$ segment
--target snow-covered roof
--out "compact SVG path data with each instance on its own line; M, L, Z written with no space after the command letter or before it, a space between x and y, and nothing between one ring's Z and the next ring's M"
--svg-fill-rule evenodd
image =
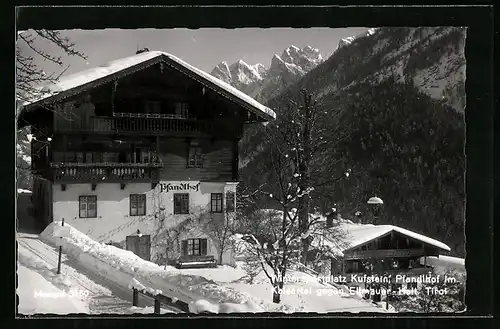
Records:
M325 248L333 255L342 257L344 252L362 245L373 240L383 236L393 231L416 240L443 250L448 252L452 249L445 244L439 241L418 233L393 225L383 225L363 224L355 223L350 220L342 218L334 220L334 225L338 233L334 234L334 238L330 238L325 234L313 234L313 239L312 246L316 248ZM281 217L282 212L280 210L268 209L262 209L261 213ZM319 214L310 214L319 225L327 221L326 217ZM293 209L289 212L293 215L296 209ZM343 238L339 239L340 235Z
M317 237L313 243L313 245L320 246L322 245L330 248L333 254L342 256L344 252L350 249L355 248L389 233L392 231L396 232L421 242L428 244L445 251L451 251L451 248L445 244L439 241L418 233L393 225L384 225L362 224L354 223L349 220L342 219L338 224L338 228L343 234L343 242L334 242L322 237Z
M448 251L452 250L447 245L441 242L423 235L397 226L389 225L356 224L344 224L350 236L350 248L353 248L363 244L393 231L430 245Z
M232 96L240 100L243 104L247 105L252 112L267 120L271 120L276 118L276 113L269 108L261 104L249 96L226 83L199 69L185 62L179 58L171 54L159 51L148 51L125 58L112 61L104 65L62 77L55 83L39 87L39 94L30 100L23 103L24 106L31 105L50 98L60 93L66 92L71 90L110 76L144 63L155 59L181 67L195 74L193 78L203 84L210 84L206 87L213 88L216 92Z

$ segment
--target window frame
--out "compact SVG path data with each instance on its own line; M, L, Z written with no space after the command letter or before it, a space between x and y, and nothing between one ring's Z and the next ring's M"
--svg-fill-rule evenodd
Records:
M180 215L189 214L190 209L189 200L189 193L174 193L173 196L173 214L176 215ZM187 204L185 212L183 212L182 202L184 201L186 200ZM176 205L176 198L180 198L180 199L181 205L180 203L179 209Z
M224 193L211 193L211 205L210 207L211 213L222 213L224 209L223 194ZM214 201L216 202L215 205L215 210L214 207ZM220 205L219 206L218 201L220 201Z
M97 218L97 196L95 195L83 195L79 196L79 218ZM95 203L95 212L94 216L90 216L89 213L89 209L88 205L93 203L94 205ZM82 217L82 204L86 204L86 215ZM93 200L93 202L89 202L89 200Z
M144 102L144 112L147 114L161 114L161 112L162 102L158 100L148 100Z
M182 255L185 256L190 257L203 256L207 256L208 254L208 239L206 238L191 238L183 240L184 247L185 245L185 250L182 250Z
M227 191L226 194L226 211L227 213L231 213L235 212L236 208L236 193L232 191ZM230 199L229 197L230 195Z
M187 165L186 163L187 168L203 168L204 160L203 152L203 148L198 144L191 144L188 146L187 159Z
M137 193L135 194L130 194L129 197L129 215L134 217L139 216L145 216L146 214L146 194L142 193L142 194ZM139 212L140 206L139 208L140 203L143 203L143 210L141 213ZM134 202L136 205L136 214L133 214L133 208Z
M189 102L183 101L178 101L180 102L175 102L173 108L174 106L174 114L175 118L184 119L190 118L189 117L189 111L190 109Z
M409 282L407 283L406 284L406 289L418 289L418 282Z

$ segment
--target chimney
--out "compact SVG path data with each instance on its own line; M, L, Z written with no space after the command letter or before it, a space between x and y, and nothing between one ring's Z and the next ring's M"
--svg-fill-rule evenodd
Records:
M147 52L150 50L147 48L140 48L142 49L138 49L136 52L136 54L145 53L143 52Z

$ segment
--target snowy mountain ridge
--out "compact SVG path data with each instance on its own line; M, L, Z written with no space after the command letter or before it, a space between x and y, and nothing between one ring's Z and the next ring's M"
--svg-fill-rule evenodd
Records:
M377 28L370 28L365 32L356 36L351 36L346 38L342 38L339 42L337 49L339 49L344 46L351 44L354 40L360 37L369 36L373 35L375 33L376 29Z
M283 51L282 55L273 54L270 67L266 68L263 64L259 63L251 65L242 60L229 65L224 61L215 66L210 74L213 76L222 80L245 93L261 101L268 99L271 96L275 96L287 86L295 82L316 66L324 61L319 50L310 46L306 46L302 48L292 45Z
M385 28L370 29L362 35L341 40L337 49L324 63L313 70L298 83L310 90L314 90L318 98L350 90L363 83L368 83L376 85L392 77L397 83L410 83L414 85L420 90L434 99L441 100L459 112L463 112L465 107L465 72L466 64L464 50L466 29L458 27L434 27L400 28Z

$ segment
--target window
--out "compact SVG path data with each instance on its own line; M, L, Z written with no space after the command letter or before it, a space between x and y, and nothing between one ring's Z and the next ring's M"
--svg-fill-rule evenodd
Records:
M80 196L79 199L79 217L82 218L96 218L97 216L97 196Z
M222 193L212 193L211 196L211 212L219 213L222 212L223 208L222 195Z
M190 239L186 240L182 240L182 254L185 256L203 256L207 255L207 239Z
M131 194L129 199L130 205L130 216L144 216L146 213L146 195L144 194Z
M189 104L185 102L176 102L175 105L174 109L175 111L175 117L178 118L188 118L189 114Z
M63 159L61 159L61 155L57 153L56 157L66 162L89 163L95 163L102 162L102 155L104 154L97 152L65 152L67 153L62 153L62 155Z
M408 282L407 285L407 289L417 289L418 287L418 283L416 282Z
M134 148L132 153L133 153L132 161L135 163L151 163L153 157L154 151L147 148L143 148L137 147L135 148Z
M392 289L395 292L399 291L399 289L402 289L402 283L392 283L391 291Z
M226 211L229 212L234 212L235 210L235 193L233 192L227 192L226 195Z
M189 194L185 193L175 193L174 196L174 214L189 214Z
M188 162L187 166L190 168L202 168L203 166L203 156L202 149L200 146L196 145L190 145L188 153Z
M347 273L360 272L359 264L358 261L355 260L353 261L346 262L346 271Z
M161 111L161 102L157 101L146 101L145 104L145 113L159 114Z

